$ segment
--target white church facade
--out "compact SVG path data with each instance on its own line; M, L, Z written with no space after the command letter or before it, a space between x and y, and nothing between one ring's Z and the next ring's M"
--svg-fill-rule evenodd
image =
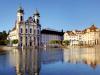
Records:
M18 44L15 45L18 46L20 47L23 46L27 47L28 46L40 46L41 42L41 26L39 20L40 15L38 11L39 10L36 10L33 16L28 18L25 22L24 19L24 11L22 7L19 7L18 11L17 9L17 20L15 24L15 27L10 31L8 36L7 39L10 40L10 45L13 45L11 41L17 39L18 40Z

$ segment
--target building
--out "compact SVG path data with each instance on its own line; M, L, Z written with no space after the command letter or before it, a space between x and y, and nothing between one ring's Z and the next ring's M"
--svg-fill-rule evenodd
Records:
M82 37L81 39L82 31L76 30L73 31L66 31L64 34L64 40L69 40L70 41L70 45L79 45L79 42L80 44Z
M62 31L58 31L50 29L44 29L42 30L41 31L41 38L42 36L41 41L43 46L50 46L51 45L50 42L52 40L63 40L63 29Z
M83 31L82 40L84 45L85 44L92 45L96 45L100 44L100 29L98 28L94 25L92 25L92 26L84 30Z
M70 45L96 45L100 44L100 29L98 28L94 25L92 25L92 26L86 29L80 31L78 30L70 31L66 31L64 34L64 40L69 40L70 41Z
M27 20L24 20L24 11L22 7L19 7L17 11L17 19L15 25L15 27L10 31L8 36L7 39L10 40L10 45L14 45L12 43L12 41L17 39L18 40L18 44L15 45L17 46L21 46L19 47L23 46L27 46L25 47L30 46L40 46L41 40L41 26L39 20L40 15L38 11L39 10L36 10L33 16L28 18Z

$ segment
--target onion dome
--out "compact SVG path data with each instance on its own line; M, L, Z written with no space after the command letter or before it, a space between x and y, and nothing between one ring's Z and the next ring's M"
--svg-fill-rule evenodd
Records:
M19 13L25 14L24 13L24 11L22 7L20 6L17 11Z
M40 17L40 14L38 10L36 9L34 13L34 15L36 15Z

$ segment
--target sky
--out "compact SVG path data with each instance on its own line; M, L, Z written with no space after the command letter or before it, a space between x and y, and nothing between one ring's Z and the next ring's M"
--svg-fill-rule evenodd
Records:
M13 28L15 24L15 20L17 19L17 15L16 15L18 7L21 5L23 8L25 12L24 17L25 17L25 21L29 16L33 16L34 11L35 11L37 8L40 13L40 21L42 28L49 28L57 30L61 30L63 29L64 31L71 30L76 30L74 29L82 30L89 27L93 24L95 24L99 29L100 27L100 0L0 0L0 32L4 30L8 31L12 29Z

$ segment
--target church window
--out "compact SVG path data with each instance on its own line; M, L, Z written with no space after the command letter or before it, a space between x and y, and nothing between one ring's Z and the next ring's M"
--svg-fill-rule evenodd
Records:
M34 30L34 35L36 32L34 28Z
M30 40L30 46L32 46L32 42Z
M21 21L23 21L23 17L22 16L20 17Z
M23 33L22 27L21 29L21 33Z
M22 43L20 44L21 46L22 48Z
M37 31L39 35L39 30L37 30Z
M22 35L20 38L21 42L22 40Z
M35 46L36 39L34 36L34 44Z
M30 28L30 33L32 33L32 28Z
M26 47L27 45L27 36L26 38Z
M30 42L32 40L31 36L30 38Z
M39 37L37 37L38 45L39 47Z
M26 32L27 34L27 30L26 28Z
M37 23L39 23L39 20L37 18Z

